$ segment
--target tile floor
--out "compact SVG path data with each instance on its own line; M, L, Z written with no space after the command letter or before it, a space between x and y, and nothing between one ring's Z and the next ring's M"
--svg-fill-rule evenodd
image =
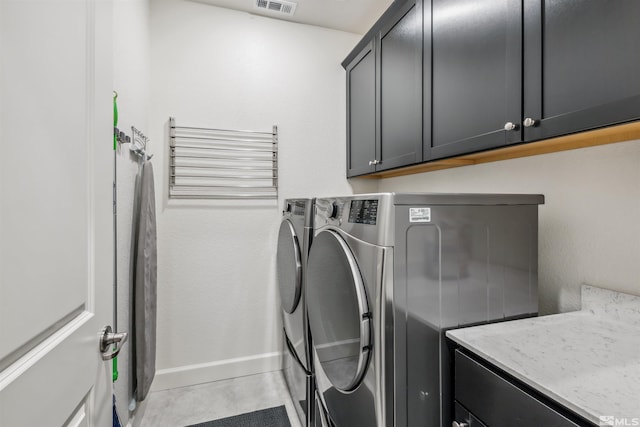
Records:
M294 407L281 371L276 371L263 374L249 376L180 388L149 393L147 406L139 427L182 427L194 424L276 406L285 405L292 427L301 427L296 415Z

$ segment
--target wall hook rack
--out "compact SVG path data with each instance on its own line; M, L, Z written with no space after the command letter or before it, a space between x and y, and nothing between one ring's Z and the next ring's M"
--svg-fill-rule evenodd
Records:
M132 152L146 161L151 159L153 156L153 154L147 154L147 145L149 141L148 137L134 126L131 126L132 138L123 131L120 130L116 127L114 127L114 134L119 144L131 144L130 151Z

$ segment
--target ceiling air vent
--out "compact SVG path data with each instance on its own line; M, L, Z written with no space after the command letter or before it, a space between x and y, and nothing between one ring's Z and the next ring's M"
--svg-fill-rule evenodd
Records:
M290 15L290 16L294 15L295 10L297 4L293 2L281 0L256 0L255 7L262 10L275 13Z

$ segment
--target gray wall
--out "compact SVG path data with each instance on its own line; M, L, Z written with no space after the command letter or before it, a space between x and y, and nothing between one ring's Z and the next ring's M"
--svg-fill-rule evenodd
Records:
M578 309L580 302L580 284L585 283L640 296L640 140L615 144L451 169L408 176L381 180L378 187L379 191L526 193L545 194L546 203L539 208L539 283L540 311L545 314Z
M157 373L153 389L162 389L280 369L282 342L274 269L277 232L284 198L324 194L345 194L353 191L345 177L345 75L340 63L359 39L359 35L267 18L183 0L158 0L151 2L151 79L150 126L152 139L165 147L156 151L156 183L158 210L158 326ZM175 116L177 125L270 131L275 123L279 129L279 199L271 201L191 201L168 199L167 123L169 116Z

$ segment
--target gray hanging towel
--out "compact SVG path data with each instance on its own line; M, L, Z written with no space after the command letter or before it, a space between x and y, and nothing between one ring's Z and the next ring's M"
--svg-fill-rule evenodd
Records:
M136 400L141 401L145 399L148 393L155 374L156 342L157 281L157 259L155 202L153 168L151 162L144 162L142 176L140 181L139 212L136 242L134 286L134 305L136 396Z

